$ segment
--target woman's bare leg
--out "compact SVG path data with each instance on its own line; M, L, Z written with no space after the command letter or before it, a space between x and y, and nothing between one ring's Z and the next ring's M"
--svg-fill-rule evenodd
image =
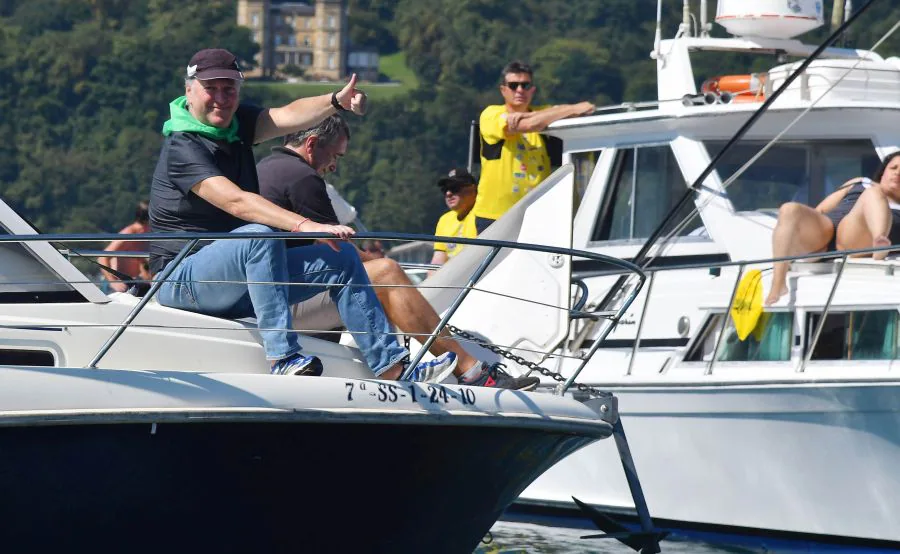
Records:
M837 244L839 249L848 250L883 246L887 246L891 244L888 238L891 229L892 219L888 201L881 189L877 187L870 187L863 192L850 212L839 224L837 232ZM886 251L876 252L872 257L877 260L884 259L889 253Z
M782 257L822 251L828 244L834 235L834 227L830 219L807 205L794 202L788 202L780 207L777 223L773 233L773 257ZM772 287L765 301L766 305L771 305L787 292L786 277L789 266L789 262L776 262L774 267Z

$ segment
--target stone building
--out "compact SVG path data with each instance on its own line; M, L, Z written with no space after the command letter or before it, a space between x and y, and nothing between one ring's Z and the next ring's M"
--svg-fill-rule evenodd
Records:
M272 0L238 0L237 11L237 21L239 25L250 28L255 42L261 46L257 58L258 69L245 73L249 76L262 76L271 77L291 66L298 66L303 69L307 78L337 80L343 79L348 72L348 32L346 8L343 0L311 0L307 2L299 2Z

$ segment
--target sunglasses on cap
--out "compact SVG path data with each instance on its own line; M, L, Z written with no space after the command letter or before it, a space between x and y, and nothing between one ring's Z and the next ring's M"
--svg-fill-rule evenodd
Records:
M530 90L533 86L533 82L507 82L503 84L512 91L516 91L520 86L524 91Z

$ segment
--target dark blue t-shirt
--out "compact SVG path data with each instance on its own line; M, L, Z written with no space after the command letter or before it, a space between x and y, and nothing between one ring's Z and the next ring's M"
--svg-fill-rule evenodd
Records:
M235 113L238 123L239 142L228 143L211 139L189 132L175 132L165 138L151 184L149 212L151 232L228 232L247 223L214 206L191 192L191 188L209 177L224 176L245 191L259 194L259 187L252 148L255 136L256 122L263 108L241 104ZM150 242L150 272L155 274L162 270L177 254L188 241L182 240Z

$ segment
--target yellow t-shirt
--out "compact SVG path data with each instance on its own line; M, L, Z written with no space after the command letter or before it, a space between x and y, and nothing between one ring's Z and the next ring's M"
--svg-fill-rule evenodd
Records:
M478 193L473 212L480 218L497 219L550 174L550 161L543 137L537 132L521 133L511 137L505 137L503 130L506 124L507 110L504 105L493 105L486 108L480 115L481 153L481 175L478 186ZM532 106L530 111L538 111L546 108L546 106Z
M437 224L436 229L434 234L438 236L447 236L469 238L477 238L477 233L473 211L470 211L468 215L462 220L457 219L457 213L451 210L442 215ZM457 254L463 249L464 245L451 243L434 242L434 251L443 251L451 258Z

